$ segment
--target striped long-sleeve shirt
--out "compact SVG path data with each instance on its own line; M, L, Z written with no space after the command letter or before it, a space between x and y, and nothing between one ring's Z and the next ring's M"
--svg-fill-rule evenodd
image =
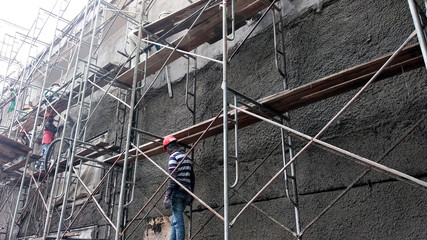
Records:
M191 158L187 157L188 158L182 159L185 157L185 153L178 151L170 155L168 163L168 167L169 173L172 173L176 167L179 163L179 162L184 161L172 175L178 181L187 188L192 191L194 187L194 179L193 164ZM177 189L179 189L179 185L174 182L174 181L170 179L169 182L169 186L172 190Z

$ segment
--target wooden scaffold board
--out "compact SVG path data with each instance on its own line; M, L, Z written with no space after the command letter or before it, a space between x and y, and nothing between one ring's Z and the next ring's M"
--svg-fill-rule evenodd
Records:
M368 81L382 66L387 61L391 54L379 58L371 61L339 72L293 89L284 91L258 100L258 102L280 113L286 112L329 98L360 87ZM376 80L381 80L409 71L422 67L424 64L419 45L414 45L404 49L384 71ZM205 121L171 134L175 136L179 141L186 144L190 144L194 143L207 127L214 118ZM139 149L149 156L153 156L163 153L162 149L161 140L156 140L156 142L151 142L140 146ZM238 116L239 128L242 128L251 125L260 121L259 119L249 115L240 112ZM223 129L222 124L222 117L220 117L207 133L204 137L205 138L222 133ZM118 155L104 160L111 163L118 158ZM130 154L135 155L137 149L131 149ZM234 111L229 111L230 118L234 117ZM235 125L230 124L230 129ZM134 157L129 159L134 162ZM267 111L265 114L270 115ZM250 111L250 109L243 107Z

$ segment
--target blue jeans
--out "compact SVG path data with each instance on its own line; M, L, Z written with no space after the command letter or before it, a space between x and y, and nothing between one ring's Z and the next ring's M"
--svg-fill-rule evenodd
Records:
M51 145L49 144L43 144L42 147L41 158L45 159L46 162L46 158L48 147ZM42 161L36 161L35 168L38 169L44 169L44 166Z
M172 192L172 193L170 201L171 201L172 218L171 221L171 231L170 240L184 240L185 238L185 227L184 222L183 213L185 209L188 196L190 196L186 192L178 190L176 190Z

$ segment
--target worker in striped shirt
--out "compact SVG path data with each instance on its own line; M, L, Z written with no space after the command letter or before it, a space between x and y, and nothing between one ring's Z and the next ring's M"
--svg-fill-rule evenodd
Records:
M192 160L188 157L184 158L186 154L181 146L173 136L168 136L164 138L163 145L163 150L170 155L168 162L168 169L173 178L177 180L182 186L191 191L194 191L194 176ZM164 201L164 205L166 209L171 208L172 212L170 240L185 240L185 230L183 214L186 206L191 204L193 197L174 181L169 179L166 195Z

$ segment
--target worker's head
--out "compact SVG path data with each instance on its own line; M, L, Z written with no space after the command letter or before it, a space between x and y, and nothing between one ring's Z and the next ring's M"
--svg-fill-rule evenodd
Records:
M31 107L27 105L22 108L25 110L30 110L31 108Z
M45 116L45 118L48 120L46 121L52 122L54 118L52 114L51 113L47 113Z
M174 136L170 135L168 136L166 136L163 141L163 151L166 152L167 152L168 149L166 148L171 147L169 146L173 143L176 143L177 141L177 140Z
M51 87L57 86L55 87L60 87L60 84L56 82L55 82L53 83L52 83Z

